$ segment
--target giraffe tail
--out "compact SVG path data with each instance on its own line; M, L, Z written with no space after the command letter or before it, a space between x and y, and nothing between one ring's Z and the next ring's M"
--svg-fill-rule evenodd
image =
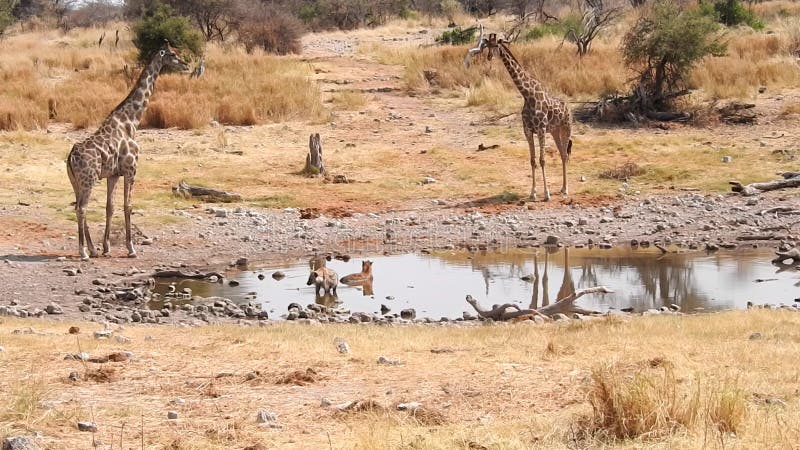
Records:
M568 140L566 152L567 156L567 160L568 159L571 154L573 142L571 138Z
M77 193L77 189L76 180L73 168L73 152L71 151L66 160L67 171L68 177L75 193Z

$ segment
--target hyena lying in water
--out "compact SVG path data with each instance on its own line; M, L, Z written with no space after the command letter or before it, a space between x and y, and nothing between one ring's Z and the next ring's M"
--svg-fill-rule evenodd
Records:
M312 270L307 281L307 285L315 285L316 291L316 295L319 296L321 288L325 294L330 294L337 295L336 291L338 284L338 276L336 272L326 267L321 267L314 270Z

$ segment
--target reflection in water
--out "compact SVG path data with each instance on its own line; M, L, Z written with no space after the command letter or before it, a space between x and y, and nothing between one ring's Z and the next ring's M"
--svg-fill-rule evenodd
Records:
M334 308L340 304L341 302L336 294L330 293L325 293L321 295L315 295L315 302L316 304L324 306L328 308Z
M685 311L696 309L743 308L748 301L756 303L790 303L800 295L795 285L799 279L797 270L772 266L770 252L761 251L678 254L661 255L657 250L617 248L612 250L586 249L530 249L506 252L444 252L431 255L402 255L373 258L380 270L376 282L353 287L341 284L337 298L323 297L316 302L328 306L340 303L354 312L378 312L383 302L395 312L405 308L416 308L418 317L458 317L469 308L463 300L469 293L484 305L514 302L540 308L581 288L604 285L616 291L612 294L583 297L579 302L580 307L600 311L630 307L640 311L676 303ZM284 313L290 302L305 304L315 297L313 287L305 287L308 270L308 262L295 262L290 264L266 267L262 271L281 269L287 276L282 281L256 278L261 271L231 272L226 275L240 282L240 287L183 279L176 284L177 291L190 286L194 295L227 297L235 301L252 299L251 292L275 316ZM358 263L332 260L327 265L339 273L354 273ZM559 286L549 287L550 276L560 278ZM161 281L155 290L163 294L169 288ZM533 283L520 280L533 274ZM776 281L756 283L756 279L772 279Z

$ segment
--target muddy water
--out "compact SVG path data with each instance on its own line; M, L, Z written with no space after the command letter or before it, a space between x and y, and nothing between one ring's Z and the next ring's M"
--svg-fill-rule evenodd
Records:
M609 250L594 249L526 250L507 252L446 252L429 255L411 254L370 258L373 262L374 281L371 286L352 287L339 284L337 297L316 297L313 287L306 286L309 270L307 261L294 261L226 273L229 279L239 281L239 286L199 281L165 280L157 285L156 292L165 293L170 283L175 283L178 291L185 287L191 288L194 295L227 297L235 301L246 301L254 297L276 318L287 311L288 303L295 302L304 305L315 302L328 305L338 304L355 312L379 312L382 303L396 313L405 308L415 308L419 317L454 318L471 309L464 301L466 293L488 306L497 303L514 302L524 307L546 305L581 288L605 284L616 293L584 297L577 303L585 308L601 311L631 307L638 311L677 303L686 311L744 308L749 300L755 303L792 304L800 295L800 273L791 267L778 267L771 264L772 253L763 251L748 251L660 255L658 250L618 248ZM333 260L327 264L341 276L361 271L361 259L353 259L348 262ZM270 276L277 269L287 276L279 281Z

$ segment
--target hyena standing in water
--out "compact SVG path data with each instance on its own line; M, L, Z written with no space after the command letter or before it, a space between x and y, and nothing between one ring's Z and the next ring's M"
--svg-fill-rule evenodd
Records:
M336 291L338 284L338 276L336 272L326 267L322 267L312 270L307 281L307 285L315 285L316 291L316 295L319 297L321 288L325 294L330 294L337 295Z

